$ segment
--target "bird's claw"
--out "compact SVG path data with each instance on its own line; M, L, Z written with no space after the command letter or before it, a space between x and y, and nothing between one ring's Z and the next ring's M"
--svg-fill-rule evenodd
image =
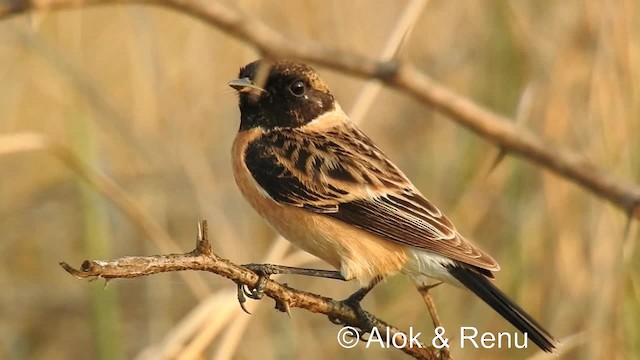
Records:
M361 298L351 296L343 301L343 303L352 308L356 315L356 318L358 322L358 326L361 330L361 335L371 332L375 324L371 315L362 308L360 304ZM333 322L335 321L329 319Z
M254 287L251 287L245 284L237 283L237 295L239 303L243 311L250 315L250 312L246 309L245 304L247 300L247 297L254 300L259 300L263 297L266 284L269 278L272 273L265 267L260 264L248 264L242 266L252 271L258 275L258 281ZM288 311L285 312L289 313Z
M259 275L258 282L256 286L252 288L246 285L241 286L243 293L248 297L254 300L258 300L262 299L267 280L269 279L268 275Z
M243 284L237 283L237 298L240 306L244 312L250 315L251 313L246 309L245 304L247 300L246 299L245 293L244 286Z
M348 306L355 312L358 330L360 336L370 333L373 328L375 324L372 316L361 307L360 302L362 300L361 297L355 294L342 301L342 303ZM348 324L346 322L336 317L330 316L328 318L332 323L343 326Z

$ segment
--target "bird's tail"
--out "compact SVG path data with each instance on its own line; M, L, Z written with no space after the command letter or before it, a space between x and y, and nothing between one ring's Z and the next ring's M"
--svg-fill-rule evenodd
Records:
M508 296L495 286L483 275L478 272L468 268L459 266L452 266L447 269L451 275L485 302L520 331L527 334L527 337L543 350L547 352L554 352L559 342L535 320L519 306L512 301Z

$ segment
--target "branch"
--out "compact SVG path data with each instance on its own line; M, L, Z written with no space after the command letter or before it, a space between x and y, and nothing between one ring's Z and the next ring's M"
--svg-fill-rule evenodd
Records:
M132 278L167 272L172 272L188 270L206 271L228 278L238 285L254 288L258 285L259 279L258 275L213 253L208 238L206 221L202 221L199 225L196 247L193 251L182 254L157 255L149 256L132 256L109 260L86 260L81 264L80 269L75 269L65 262L60 263L61 267L76 278L93 280L104 277L107 281L117 278ZM264 288L264 294L276 301L276 309L288 313L291 307L303 308L311 312L324 314L333 322L342 324L362 329L367 327L357 316L353 309L342 301L338 301L318 295L291 288L286 285L267 279ZM399 349L417 359L442 359L446 354L420 343L418 347L414 342L413 346L409 346ZM380 336L387 342L386 334L389 334L389 339L393 339L396 335L409 339L406 333L374 316L369 314L374 327L380 330ZM388 333L382 330L390 329Z
M105 4L147 4L167 7L194 17L254 46L267 57L280 58L290 58L308 61L364 78L376 78L449 116L454 120L507 151L516 154L576 183L617 206L633 218L640 219L640 187L630 182L622 180L590 164L578 153L552 144L526 129L521 128L508 118L492 112L441 85L410 64L402 64L391 61L380 62L369 58L327 47L311 41L302 42L290 40L255 17L218 2L191 0L0 0L0 19L29 11L42 11Z

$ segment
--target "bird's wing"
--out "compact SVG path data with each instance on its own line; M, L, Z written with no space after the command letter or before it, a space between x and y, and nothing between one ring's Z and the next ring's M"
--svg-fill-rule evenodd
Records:
M342 126L317 132L300 129L281 129L267 132L248 145L245 159L247 167L256 181L271 198L282 204L301 208L335 218L388 240L432 252L485 270L496 271L499 267L495 260L462 237L448 218L422 195L396 166L373 144L371 140L354 126L348 123Z

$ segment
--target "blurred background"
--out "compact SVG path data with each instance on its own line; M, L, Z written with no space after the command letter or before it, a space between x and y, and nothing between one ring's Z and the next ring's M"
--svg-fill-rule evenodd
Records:
M64 260L77 267L84 259L192 251L198 219L208 219L214 251L236 263L267 262L326 268L326 264L288 248L244 201L235 186L230 165L230 147L240 122L234 93L224 84L237 75L239 67L260 57L253 48L212 27L177 12L152 7L119 5L16 16L0 21L0 197L0 359L157 359L251 359L345 358L405 359L400 351L363 348L343 349L336 342L337 327L318 315L294 308L291 319L273 309L273 300L251 301L252 317L239 311L233 283L212 274L172 273L131 280L85 282L72 278L57 265ZM256 17L293 39L308 40L378 58L412 5L413 26L399 54L441 83L544 137L577 151L594 164L626 180L640 184L640 4L636 1L443 1L377 1L245 1L224 2ZM490 172L499 149L454 122L394 90L383 89L358 118L361 126L433 202L446 212L462 233L493 255L502 266L495 283L567 345L562 359L631 359L640 357L640 267L638 263L638 223L627 224L625 213L584 190L521 159L509 156ZM426 307L407 279L397 276L378 286L363 307L404 330L412 326L429 343L433 328ZM432 291L444 326L453 333L463 325L493 332L516 330L472 294L446 285ZM316 66L346 111L351 112L367 81ZM540 355L532 343L528 350L451 348L456 359L524 359ZM288 285L340 299L355 291L357 284L286 277Z

